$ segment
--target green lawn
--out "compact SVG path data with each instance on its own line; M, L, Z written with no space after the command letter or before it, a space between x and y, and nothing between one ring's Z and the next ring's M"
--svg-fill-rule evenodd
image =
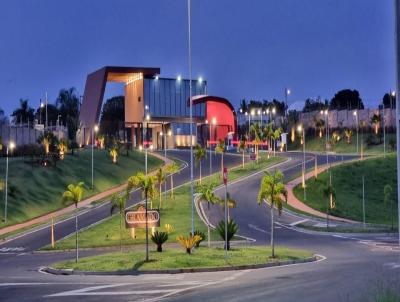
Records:
M174 190L174 199L167 197L166 201L163 201L163 206L160 211L161 219L161 225L160 229L164 230L165 223L173 226L174 230L170 235L170 241L176 242L176 237L182 234L187 235L191 230L191 209L190 186L191 185L187 184ZM120 232L119 229L119 215L115 215L103 222L80 232L79 237L79 243L80 247L94 247L115 246L119 245ZM244 175L250 174L284 160L282 157L271 157L269 160L264 153L258 164L246 163L244 170L240 167L233 169L229 171L229 181L233 180ZM136 229L136 240L131 238L130 230L123 227L123 245L128 245L141 243L145 243L145 233L144 229ZM75 248L75 241L74 236L70 236L56 243L56 249L71 249ZM195 228L200 230L207 234L207 229L205 225L195 212ZM219 173L212 175L212 181L218 183L223 183ZM218 238L216 233L212 231L212 239ZM154 202L153 207L158 207L158 199ZM211 180L208 178L203 178L203 182ZM52 249L48 245L45 249Z
M357 149L357 141L355 133L352 138L351 143L347 143L346 138L342 137L338 143L334 145L332 151L338 153L356 153ZM306 137L306 151L325 152L325 136L320 138L313 135ZM368 146L365 142L367 136L365 133L363 136L359 133L359 152L361 152L361 141L363 141L363 151L367 154L379 154L383 153L383 139L381 144ZM300 141L296 136L296 141L293 143L291 143L289 138L288 150L302 150L302 146L300 145ZM386 134L386 152L390 151L389 140L392 138L396 138L395 134Z
M61 196L68 184L83 181L86 186L84 197L87 197L123 183L124 183L129 176L144 169L144 154L135 151L130 152L129 156L123 155L118 156L118 164L113 164L106 150L95 150L94 155L94 190L89 190L91 183L91 150L82 150L72 155L67 155L63 161L59 161L56 167L47 167L38 164L32 165L27 159L19 158L10 158L9 165L9 187L8 210L8 224L14 224L28 220L59 209L63 207ZM162 161L154 157L150 156L148 160L149 168L153 169L162 164ZM5 158L0 159L0 174L4 179L5 175ZM4 205L0 209L0 216L4 217ZM4 200L4 191L0 197L2 206ZM4 222L0 222L0 227L5 226Z
M333 186L336 192L336 208L332 209L332 214L336 216L348 218L355 220L362 221L363 214L362 209L362 175L365 175L365 193L366 215L366 223L391 224L391 208L390 203L385 205L383 191L385 185L388 184L392 187L394 201L393 205L394 211L393 215L395 225L397 220L397 206L396 159L395 155L391 155L384 159L383 157L377 158L373 158L360 162L350 163L332 168L332 180ZM329 179L328 172L324 172L318 176L317 182L314 178L307 180L306 185L307 200L303 201L303 189L298 185L294 190L295 196L310 206L322 212L326 212L327 202L327 198L323 196L323 191L326 186Z
M105 271L146 270L184 268L193 268L216 267L244 265L261 264L278 261L304 259L313 256L309 251L290 249L283 247L275 247L276 258L270 259L271 251L269 247L255 247L232 248L228 253L228 262L226 263L224 259L224 249L220 248L208 248L202 247L195 249L191 255L186 254L184 249L170 248L164 248L163 252L150 251L150 262L144 262L144 251L118 252L83 258L82 257L77 264L74 260L54 264L53 268L70 268L83 271Z

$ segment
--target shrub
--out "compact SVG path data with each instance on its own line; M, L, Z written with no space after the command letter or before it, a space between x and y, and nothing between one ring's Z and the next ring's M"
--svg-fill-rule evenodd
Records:
M181 235L177 237L177 241L185 248L187 254L191 254L192 249L196 244L199 241L201 241L201 237L197 235L192 236L191 234L188 238L185 238L185 237Z
M198 248L201 242L205 240L206 240L206 236L205 233L199 230L195 230L194 233L194 235L197 235L201 237L201 240L198 241L195 246L197 247L195 248Z
M391 151L394 151L396 148L396 140L394 138L390 138L388 143Z
M157 252L162 252L162 246L168 239L168 234L165 232L160 232L156 231L151 237L151 239L157 246Z
M376 145L380 144L379 138L375 135L372 135L370 134L366 137L365 141L368 146Z
M230 241L237 232L238 230L238 226L234 221L232 218L227 224L227 241L225 244L228 251L230 248ZM221 220L218 224L216 228L217 231L220 236L224 241L225 239L225 221L223 220Z
M174 230L173 226L170 224L165 224L164 228L166 233L169 234L173 232Z

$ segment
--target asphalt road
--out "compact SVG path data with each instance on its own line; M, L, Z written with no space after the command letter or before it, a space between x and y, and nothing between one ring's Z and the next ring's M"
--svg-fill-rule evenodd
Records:
M394 243L395 236L379 235L353 235L345 236L310 234L293 230L290 224L303 219L283 212L275 226L276 244L308 249L325 257L319 262L282 267L243 271L170 275L106 276L54 276L38 272L38 268L61 260L73 258L75 253L37 253L32 251L50 242L49 230L45 229L16 239L0 246L0 250L4 247L23 247L23 250L0 253L0 301L156 301L160 300L171 301L356 301L366 301L364 297L369 296L387 285L399 288L400 280L400 254ZM256 201L258 186L262 173L231 185L228 189L238 202L238 207L232 211L232 216L239 224L240 234L256 239L258 244L265 244L269 239L270 230L269 211L266 205L259 206ZM290 160L277 167L282 170L287 178L297 175L301 169L302 154L289 153ZM109 215L108 205L89 210L80 216L81 226L90 224ZM65 221L62 226L66 233L56 229L57 239L74 231L73 221ZM176 178L176 184L184 183L190 175L189 169L185 168ZM228 165L237 165L242 161L240 156L226 156ZM173 156L188 161L188 152L173 152ZM319 164L325 162L326 156L317 156ZM219 167L219 158L214 158L213 167ZM307 155L309 167L314 164L311 156ZM329 161L342 160L341 157L331 157ZM203 173L207 174L208 164L203 167ZM81 257L92 252L82 251ZM132 202L138 201L140 197L133 197Z

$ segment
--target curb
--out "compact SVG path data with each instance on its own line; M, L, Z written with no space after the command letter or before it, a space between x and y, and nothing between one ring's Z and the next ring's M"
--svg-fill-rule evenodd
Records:
M54 275L84 275L92 276L90 275L109 276L133 275L152 274L170 274L193 273L212 272L256 269L275 267L306 263L314 262L321 259L321 257L314 255L315 256L303 259L282 261L270 263L249 265L229 266L220 267L190 268L173 269L155 270L149 270L139 271L135 270L119 271L92 272L88 271L76 271L72 269L56 269L49 267L41 268L39 271Z

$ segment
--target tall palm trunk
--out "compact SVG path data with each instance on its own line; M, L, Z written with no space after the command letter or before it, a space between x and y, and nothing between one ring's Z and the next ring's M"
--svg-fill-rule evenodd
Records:
M274 245L274 213L273 204L271 201L271 210L270 208L271 214L271 236L270 240L271 248L271 254L272 258L275 258Z
M148 193L146 189L145 191L145 214L146 238L146 262L149 261L149 256L148 233L148 199Z
M221 153L221 177L223 173L224 161L224 153Z
M79 258L79 254L78 247L79 249L78 242L78 210L77 205L76 203L76 208L75 213L76 211L75 218L75 223L76 239L76 263L78 262Z
M159 186L159 207L161 210L162 204L162 185L160 181Z
M170 195L172 199L174 197L174 193L173 188L174 190L173 181L173 175L172 173L170 177L171 189L170 187L171 194Z
M243 149L242 152L242 168L244 168L244 167L245 153Z
M202 180L201 165L201 160L199 163L199 175L200 173L199 180L200 185Z

